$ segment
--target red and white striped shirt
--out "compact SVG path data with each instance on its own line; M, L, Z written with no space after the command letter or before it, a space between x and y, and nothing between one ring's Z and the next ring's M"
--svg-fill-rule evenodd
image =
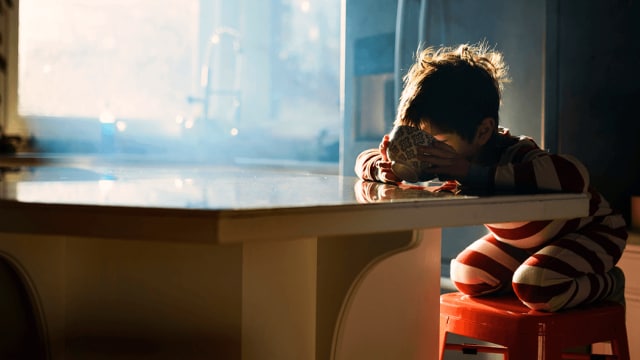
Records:
M594 189L590 185L589 173L584 165L572 156L551 154L539 148L530 137L512 137L506 129L497 135L503 139L500 143L511 144L506 146L496 165L490 167L488 172L489 176L485 183L493 193L537 193L560 192L587 193L590 199L588 216L583 218L560 220L517 222L485 225L498 240L523 249L535 249L545 245L551 240L565 234L579 231L590 225L595 225L604 232L626 240L626 224L622 216L611 208L609 203ZM473 183L478 184L480 179L474 179Z
M505 129L501 129L486 146L490 146L488 160L472 164L469 175L463 179L458 179L462 185L462 193L501 194L527 194L560 192L587 193L590 200L588 216L583 218L560 220L518 222L485 225L494 235L499 240L519 248L533 250L542 246L558 236L583 229L589 225L597 225L602 231L626 240L626 224L622 216L611 208L608 202L594 189L590 185L589 173L584 165L573 156L552 154L539 148L532 138L524 136L514 137ZM377 181L375 163L382 158L377 148L361 152L356 161L355 170L359 177L365 180Z

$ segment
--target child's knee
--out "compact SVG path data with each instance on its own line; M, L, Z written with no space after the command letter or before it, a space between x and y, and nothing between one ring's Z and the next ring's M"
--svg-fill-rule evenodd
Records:
M570 292L567 291L570 286L572 279L567 278L547 269L535 267L522 266L513 273L512 286L515 294L526 306L534 310L552 312L560 309L570 300Z
M450 277L453 283L460 292L469 295L480 295L494 292L502 288L502 282L482 269L464 264L459 262L455 259L451 260L450 273Z

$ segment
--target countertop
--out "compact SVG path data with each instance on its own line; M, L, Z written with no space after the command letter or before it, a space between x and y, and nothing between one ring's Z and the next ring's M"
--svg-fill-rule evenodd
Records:
M568 214L577 215L586 213L587 199L583 194L548 194L544 195L480 197L435 193L413 186L395 186L360 181L356 177L310 173L301 171L272 170L241 167L207 166L196 167L190 166L63 166L57 164L53 166L25 166L3 167L0 185L0 231L127 238L145 238L186 241L238 242L251 240L261 231L260 238L294 238L342 233L393 231L398 229L455 226L488 222L546 219ZM501 210L500 204L509 204L508 209Z

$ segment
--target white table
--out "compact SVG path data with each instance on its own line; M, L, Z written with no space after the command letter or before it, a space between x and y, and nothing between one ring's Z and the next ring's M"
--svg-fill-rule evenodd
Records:
M37 293L53 359L103 355L109 358L207 358L216 357L250 359L436 359L437 347L441 228L488 223L577 217L587 214L588 199L580 194L478 197L460 196L434 196L425 191L358 182L354 177L234 168L174 168L97 166L74 168L40 166L5 172L0 187L0 253L21 268Z

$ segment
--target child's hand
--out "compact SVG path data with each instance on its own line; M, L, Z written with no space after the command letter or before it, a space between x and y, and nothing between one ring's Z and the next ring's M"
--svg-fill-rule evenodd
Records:
M382 156L382 160L376 163L377 173L377 177L379 181L387 183L397 183L402 181L393 172L391 168L392 163L389 159L387 155L387 149L389 145L389 136L385 135L382 140L379 146L379 149Z
M419 150L418 159L423 162L427 162L431 165L429 171L440 176L443 179L463 179L468 175L469 171L470 163L467 159L456 152L454 148L443 142L439 141L434 141L431 145L421 147Z

